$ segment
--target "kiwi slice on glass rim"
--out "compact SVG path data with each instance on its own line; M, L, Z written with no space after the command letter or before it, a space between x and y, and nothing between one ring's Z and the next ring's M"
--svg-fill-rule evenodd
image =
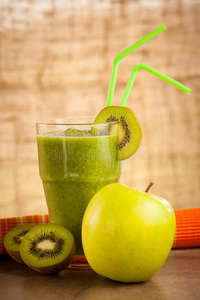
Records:
M20 252L20 246L23 239L25 235L26 234L32 229L39 224L30 223L32 224L25 224L15 227L9 231L7 233L4 238L4 246L6 249L9 255L17 262L24 264L24 262L21 257Z
M142 134L140 126L135 115L132 110L126 107L120 106L109 106L100 111L95 120L94 123L98 123L117 122L118 125L116 129L116 123L110 124L110 129L109 127L110 134L115 133L118 129L118 160L122 160L126 159L135 153L139 146L141 141Z
M64 227L53 223L43 224L39 225L28 232L23 239L20 248L20 253L23 260L30 268L41 273L48 274L55 273L65 269L69 266L73 259L75 252L75 243L74 238L71 232Z

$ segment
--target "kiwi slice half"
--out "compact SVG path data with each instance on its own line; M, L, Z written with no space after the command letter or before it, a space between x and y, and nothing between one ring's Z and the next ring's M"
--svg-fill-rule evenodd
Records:
M122 160L126 159L135 153L138 148L140 144L142 134L140 126L135 115L133 111L126 107L120 106L111 106L103 109L97 116L94 123L98 123L117 122L119 126L116 126L116 123L111 123L109 128L110 134L115 133L118 129L118 160Z
M25 235L26 234L32 229L39 224L35 224L31 223L32 224L26 224L20 225L8 231L4 238L4 245L9 255L17 262L24 264L24 262L21 257L20 252L20 246L23 239Z
M67 268L70 264L74 256L75 252L75 243L74 238L71 232L62 226L52 223L47 224L43 224L39 225L28 232L23 239L20 248L20 253L23 260L30 268L41 273L49 274L58 272Z

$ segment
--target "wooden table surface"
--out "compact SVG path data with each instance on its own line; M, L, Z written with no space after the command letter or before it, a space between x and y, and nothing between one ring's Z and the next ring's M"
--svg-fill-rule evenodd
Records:
M137 115L143 131L143 138L141 146L137 153L123 163L121 182L138 189L145 190L150 181L154 182L151 192L167 199L175 209L199 207L200 151L199 85L200 71L199 65L200 49L200 2L188 0L181 1L175 0L122 1L111 0L105 1L97 0L49 1L14 0L16 1L0 1L0 156L0 217L7 217L47 213L47 208L38 168L35 123L41 120L72 117L95 117L101 109L105 106L114 57L120 52L162 24L168 29L121 61L118 72L113 104L119 104L134 65L141 62L148 64L192 89L191 95L186 94L148 73L144 71L139 72L127 104Z
M200 300L200 248L194 248L192 249L172 250L164 265L153 277L144 283L130 284L119 283L102 277L97 274L92 270L73 270L67 269L54 275L43 275L32 270L28 267L17 263L7 256L0 258L0 280L1 300L15 300L17 299L40 300L128 300L136 299L147 300Z

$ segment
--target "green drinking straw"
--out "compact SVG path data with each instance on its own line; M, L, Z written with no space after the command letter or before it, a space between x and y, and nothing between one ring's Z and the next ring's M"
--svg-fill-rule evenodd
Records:
M132 72L127 85L121 101L120 104L120 106L125 106L131 90L135 80L137 74L140 69L143 69L158 77L163 80L167 82L184 92L190 95L191 89L185 86L171 78L157 70L148 65L144 63L140 63L136 65L135 65Z
M135 50L140 47L147 42L156 36L160 33L164 31L167 28L163 25L162 25L156 29L138 41L120 53L116 56L113 62L113 66L111 76L109 88L108 93L106 106L111 106L112 104L113 97L115 88L117 73L120 60Z

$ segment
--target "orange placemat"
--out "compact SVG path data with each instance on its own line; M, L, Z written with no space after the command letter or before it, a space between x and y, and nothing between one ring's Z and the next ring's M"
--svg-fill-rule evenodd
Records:
M176 222L176 232L174 241L173 248L183 248L200 247L200 208L195 208L192 209L175 210ZM3 241L5 235L8 231L17 226L23 224L32 223L36 223L40 224L44 223L48 223L50 222L48 214L42 215L31 215L27 216L19 217L4 218L0 219L0 255L7 254L6 250L4 246Z
M183 248L200 247L200 208L196 208L192 209L175 210L176 222L176 232L174 241L173 246L173 248Z

